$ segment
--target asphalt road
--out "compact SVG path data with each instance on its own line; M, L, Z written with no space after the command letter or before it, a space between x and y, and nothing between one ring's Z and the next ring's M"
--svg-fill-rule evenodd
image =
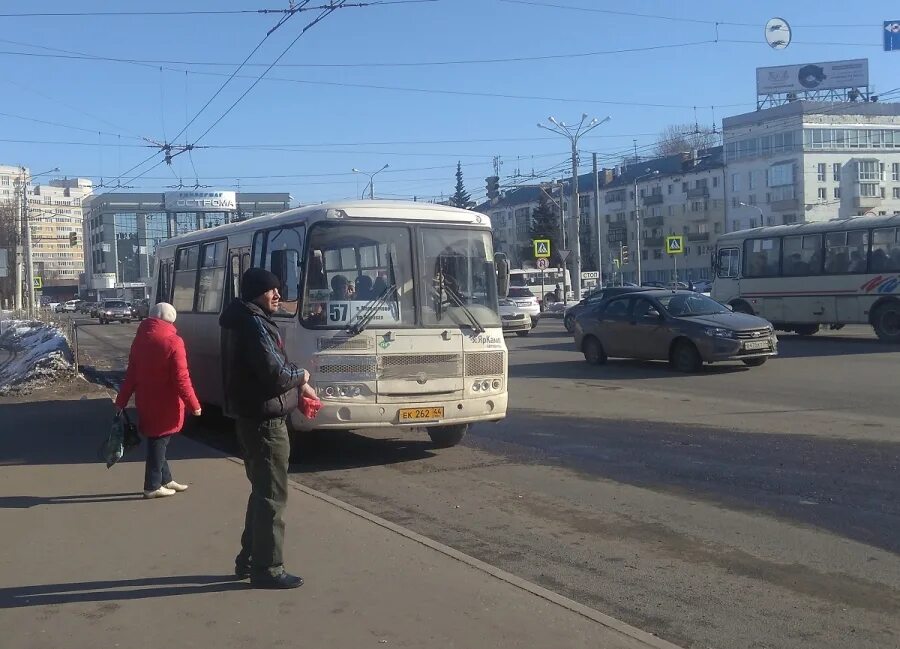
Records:
M900 443L894 411L899 348L881 345L865 327L807 339L783 335L780 357L759 368L730 365L713 366L696 375L676 374L660 363L613 361L601 368L585 365L558 321L545 321L527 338L509 338L511 413L503 423L475 427L461 447L435 452L422 434L383 430L320 435L293 467L294 478L686 647L888 648L900 644ZM123 368L135 324L80 327L79 344L92 365L107 373ZM226 424L210 420L194 428L197 435L226 448L232 443Z

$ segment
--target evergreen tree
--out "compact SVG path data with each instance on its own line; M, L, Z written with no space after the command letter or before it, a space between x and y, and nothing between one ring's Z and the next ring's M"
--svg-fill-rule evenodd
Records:
M463 209L469 209L473 204L470 199L469 193L465 190L460 162L458 162L456 174L456 185L454 194L450 197L450 205Z
M560 222L559 215L553 208L545 195L542 191L539 196L539 202L538 207L534 208L532 212L529 230L529 234L532 240L537 239L549 239L551 242L551 252L554 260L558 260L559 241L560 231ZM530 250L526 258L533 258L533 250Z

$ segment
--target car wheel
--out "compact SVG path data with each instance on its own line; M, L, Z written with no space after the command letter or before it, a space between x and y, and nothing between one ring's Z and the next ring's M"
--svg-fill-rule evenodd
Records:
M530 330L521 330L523 331L518 331L517 330L516 335L520 337L525 337L529 335L530 334Z
M872 316L872 324L876 334L880 340L885 342L896 343L900 342L900 303L894 302L889 302L878 307Z
M802 336L811 336L819 331L819 325L801 325L794 328L795 334Z
M582 349L586 362L592 365L600 365L605 364L608 358L603 346L597 338L591 336L586 339L582 345Z
M702 366L702 360L698 351L694 344L687 340L682 340L677 342L672 351L670 361L673 367L680 372L691 373L699 371Z
M440 448L448 448L459 444L466 435L468 428L468 424L457 424L453 425L427 427L427 432L435 447Z
M564 327L568 333L573 333L575 329L575 321L574 316L569 315L564 318Z
M744 358L742 362L746 365L750 367L757 367L762 365L768 360L767 357L759 357L757 358L753 358L745 359Z

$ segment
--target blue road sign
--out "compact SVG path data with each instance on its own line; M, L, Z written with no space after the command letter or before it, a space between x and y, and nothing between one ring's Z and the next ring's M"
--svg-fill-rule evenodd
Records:
M900 51L900 20L896 20L892 21L884 21L884 51Z

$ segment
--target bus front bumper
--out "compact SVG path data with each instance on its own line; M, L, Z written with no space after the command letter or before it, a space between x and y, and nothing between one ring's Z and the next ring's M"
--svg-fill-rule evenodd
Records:
M355 403L351 401L322 401L323 406L314 420L306 419L297 409L291 413L291 427L296 431L321 430L339 430L392 427L423 427L494 421L505 419L509 393L503 392L482 397L445 401L411 401L407 403Z

